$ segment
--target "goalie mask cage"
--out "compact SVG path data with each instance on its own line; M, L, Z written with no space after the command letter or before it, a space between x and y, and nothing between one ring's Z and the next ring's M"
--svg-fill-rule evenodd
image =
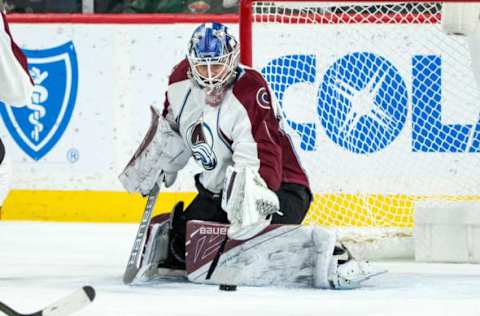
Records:
M381 236L410 234L413 223L415 201L444 200L480 200L480 95L472 65L470 36L448 35L441 26L445 7L455 11L456 3L428 2L379 2L272 1L241 0L240 20L241 62L261 71L268 82L285 123L309 177L314 197L306 222L338 227L363 228L381 228Z

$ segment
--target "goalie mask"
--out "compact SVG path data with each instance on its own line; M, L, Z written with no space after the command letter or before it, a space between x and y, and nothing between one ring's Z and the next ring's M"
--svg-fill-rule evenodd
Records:
M205 23L196 28L189 43L187 56L190 66L191 76L195 83L205 90L208 104L213 105L218 105L223 98L225 88L236 78L236 69L238 65L239 51L239 46L237 41L229 32L226 26L219 23Z

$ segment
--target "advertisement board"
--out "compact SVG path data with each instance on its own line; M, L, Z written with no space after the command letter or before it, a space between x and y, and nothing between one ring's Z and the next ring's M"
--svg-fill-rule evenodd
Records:
M432 37L431 25L420 26L364 25L353 28L349 25L323 26L321 33L325 43L312 40L299 25L259 26L254 33L254 65L266 78L277 101L285 129L294 139L296 150L309 176L314 193L433 195L477 195L475 170L479 170L480 131L478 103L480 96L467 61L458 56L469 56L466 46L445 37ZM32 194L39 200L52 193L51 200L65 199L67 192L74 194L78 213L103 205L106 220L132 220L130 209L142 209L142 199L138 197L125 209L115 203L134 199L123 191L117 177L141 141L148 127L150 105L162 109L168 75L174 65L184 57L188 40L197 23L141 24L102 24L60 23L12 23L12 32L27 56L35 88L31 104L16 109L1 103L0 111L4 124L0 126L0 134L5 143L13 167L12 182L13 193L6 204L7 214L18 213L22 199L31 201L24 209L36 209ZM202 169L191 161L165 196L170 202L161 205L165 211L177 199L191 199L195 190L192 175ZM369 34L369 41L357 40L365 33ZM229 24L234 33L238 33L238 24ZM60 210L72 206L55 202ZM37 212L50 212L50 206ZM315 26L310 26L310 33L315 34ZM37 211L25 211L26 217Z

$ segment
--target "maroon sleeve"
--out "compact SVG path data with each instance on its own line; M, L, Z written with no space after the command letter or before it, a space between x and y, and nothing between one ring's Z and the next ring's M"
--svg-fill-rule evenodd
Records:
M6 17L4 13L0 12L2 18L4 22L4 30L10 39L12 52L26 73L29 77L32 84L33 86L33 81L29 73L27 60L21 49L18 46L13 39L10 32L9 26L7 22Z
M180 81L187 80L188 78L188 74L189 64L187 59L183 59L182 61L175 66L174 67L169 77L168 86ZM165 91L164 109L163 107L162 115L165 119L169 111L170 103L168 97L168 93L166 92ZM167 90L168 92L168 87Z
M260 160L260 166L259 173L271 190L276 191L280 188L282 177L282 154L279 125L272 107L270 93L267 84L261 75L254 70L247 69L234 85L233 89L233 93L247 111L250 122L252 134L257 146L258 159Z

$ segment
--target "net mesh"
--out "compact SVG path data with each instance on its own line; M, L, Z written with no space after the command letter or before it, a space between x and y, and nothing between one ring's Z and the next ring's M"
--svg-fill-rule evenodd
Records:
M253 6L254 14L254 22L259 23L269 23L273 22L280 23L371 23L436 23L440 20L441 3L427 3L423 2L397 3L380 2L376 3L328 2L268 2L256 1Z
M270 86L276 99L287 130L294 134L297 151L309 176L315 197L306 221L333 226L389 227L412 227L414 203L420 200L478 200L480 195L480 159L479 92L472 69L468 38L446 35L440 26L442 3L390 3L274 2L253 1L253 50L254 68L260 69Z

